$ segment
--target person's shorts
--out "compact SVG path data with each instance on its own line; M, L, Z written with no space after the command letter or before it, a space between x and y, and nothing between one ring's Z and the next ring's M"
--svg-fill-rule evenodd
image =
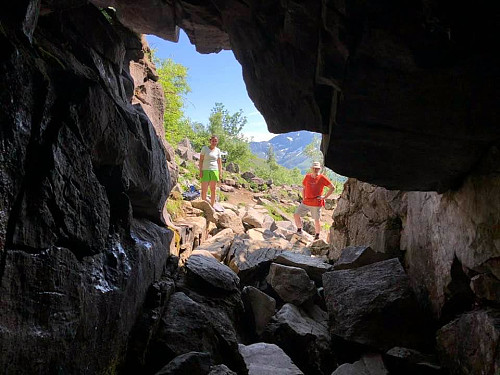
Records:
M219 173L218 171L210 170L203 170L202 172L202 176L201 180L202 182L219 181Z
M304 216L309 212L310 212L313 219L315 220L320 218L321 211L321 207L319 206L308 206L302 203L296 208L295 214L297 214L300 216Z

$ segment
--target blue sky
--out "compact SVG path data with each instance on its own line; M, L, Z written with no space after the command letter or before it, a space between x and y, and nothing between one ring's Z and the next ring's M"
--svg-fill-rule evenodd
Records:
M188 67L188 81L191 91L187 96L184 112L191 120L207 124L210 113L216 102L222 103L231 114L241 109L248 122L243 130L243 134L248 137L253 137L253 141L262 141L271 139L274 135L268 132L265 120L255 107L248 96L242 75L241 66L235 58L232 51L222 51L216 54L198 54L186 34L181 30L178 43L169 42L148 34L147 39L151 48L156 49L156 56L162 59L172 58L176 62Z

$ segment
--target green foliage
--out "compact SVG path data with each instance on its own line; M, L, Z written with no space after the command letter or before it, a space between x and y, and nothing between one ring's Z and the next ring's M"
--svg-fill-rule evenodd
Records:
M268 211L270 215L271 216L272 216L275 221L279 221L283 220L282 216L278 214L276 208L270 205L264 205L264 206Z
M270 169L274 171L277 170L279 166L276 160L276 158L273 147L270 143L267 152L267 163Z
M172 195L167 201L166 206L168 214L169 213L173 220L174 220L182 215L182 197L179 198Z
M157 68L157 72L159 76L159 81L163 88L165 100L164 125L166 131L165 135L168 142L175 145L181 140L186 137L191 138L194 132L190 125L189 120L185 119L183 109L186 95L191 91L187 81L188 68L175 62L170 58L165 60L155 59L153 50L153 60Z
M219 142L218 147L222 150L228 152L227 162L245 163L252 155L248 141L241 133L241 132L247 121L241 110L233 114L229 113L222 103L215 103L215 105L212 109L209 119L209 124L207 128L209 134L217 135Z

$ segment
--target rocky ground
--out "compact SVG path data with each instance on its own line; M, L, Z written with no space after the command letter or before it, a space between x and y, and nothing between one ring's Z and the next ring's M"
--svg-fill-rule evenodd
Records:
M299 235L284 208L296 205L297 187L273 187L256 193L243 188L222 184L227 200L219 203L224 209L223 213L215 211L208 202L199 199L182 202L183 214L170 224L178 234L169 252L173 255L169 273L153 288L156 298L136 329L136 337L148 337L145 343L133 338L133 342L141 344L128 357L130 368L147 373L166 374L314 374L445 374L437 363L430 345L432 335L411 291L408 279L399 259L375 252L369 247L346 247L338 258L324 238L313 242L311 223L306 218L303 235ZM323 221L331 221L331 207L323 213Z

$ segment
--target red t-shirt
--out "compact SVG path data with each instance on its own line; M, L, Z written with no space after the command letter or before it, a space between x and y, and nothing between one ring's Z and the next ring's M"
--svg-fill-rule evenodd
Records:
M305 205L312 206L321 206L322 204L321 200L317 197L322 195L323 188L332 185L330 181L325 175L320 174L316 177L313 177L312 174L307 174L304 178L302 183L304 187L303 196L304 197L303 202Z

